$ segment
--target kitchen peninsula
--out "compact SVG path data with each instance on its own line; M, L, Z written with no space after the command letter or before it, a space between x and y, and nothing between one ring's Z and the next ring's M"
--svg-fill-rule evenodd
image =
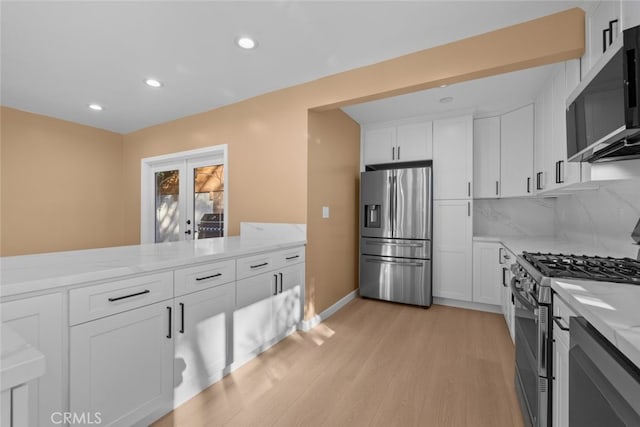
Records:
M45 357L46 370L30 397L32 408L30 424L46 425L53 413L68 412L115 425L127 425L150 422L187 400L295 330L302 319L305 282L305 233L266 237L250 233L244 236L8 257L1 259L2 282L1 286L2 320L30 343L40 343L36 347Z

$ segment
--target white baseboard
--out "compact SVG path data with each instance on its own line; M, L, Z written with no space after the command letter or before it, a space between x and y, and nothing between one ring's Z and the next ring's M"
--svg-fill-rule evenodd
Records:
M299 329L303 331L308 331L317 325L331 316L336 312L343 307L349 302L354 299L355 299L358 294L358 290L354 290L339 300L331 306L319 314L317 314L311 318L307 320L303 320L300 324Z
M433 304L443 305L474 310L495 313L502 314L502 307L498 305L487 304L483 303L471 302L439 297L433 297Z

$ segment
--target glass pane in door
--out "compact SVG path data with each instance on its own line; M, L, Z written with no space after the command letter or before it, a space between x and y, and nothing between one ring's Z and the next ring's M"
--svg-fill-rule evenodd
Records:
M155 243L175 241L180 240L179 213L179 170L168 170L155 173Z
M214 237L222 237L224 234L224 165L212 165L208 166L197 167L193 169L194 179L193 220L198 239Z

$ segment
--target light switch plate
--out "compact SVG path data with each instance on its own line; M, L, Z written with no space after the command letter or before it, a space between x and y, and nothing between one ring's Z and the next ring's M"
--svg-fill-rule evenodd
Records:
M328 218L330 217L330 213L329 208L328 206L323 206L322 209L322 218Z

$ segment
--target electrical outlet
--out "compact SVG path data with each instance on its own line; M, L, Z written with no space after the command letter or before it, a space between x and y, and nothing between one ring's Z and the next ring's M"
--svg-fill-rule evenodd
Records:
M325 219L330 217L330 211L328 206L323 206L322 209L322 218L326 218Z

